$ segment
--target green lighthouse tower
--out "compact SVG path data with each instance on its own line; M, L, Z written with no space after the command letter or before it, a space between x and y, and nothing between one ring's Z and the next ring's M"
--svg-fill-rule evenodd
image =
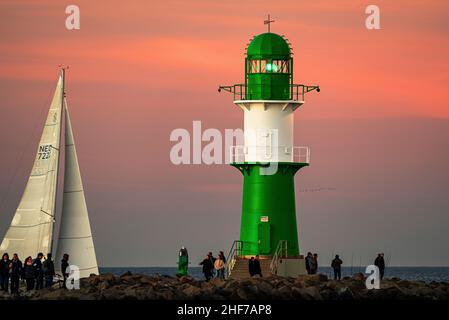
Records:
M294 113L304 102L305 93L315 90L320 91L319 86L309 86L293 83L293 62L291 46L286 38L274 33L268 32L253 37L246 50L245 67L245 83L228 86L220 86L219 91L223 90L233 93L235 104L244 111L244 130L245 134L244 145L232 147L230 163L243 174L243 195L240 239L235 241L231 250L231 261L228 272L232 275L238 273L232 270L238 267L238 262L256 255L261 256L261 264L266 266L271 273L289 276L304 273L304 260L300 254L297 229L294 178L299 169L309 165L310 161L310 151L308 147L294 146ZM247 266L247 262L243 261L242 265Z

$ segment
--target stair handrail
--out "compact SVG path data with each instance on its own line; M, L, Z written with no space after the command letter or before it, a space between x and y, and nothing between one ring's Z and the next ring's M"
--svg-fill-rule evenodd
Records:
M241 256L242 252L243 245L243 241L239 240L234 240L231 248L226 259L226 271L227 275L225 276L229 277L237 259L237 257Z
M287 240L280 240L274 253L272 260L270 264L271 273L275 275L277 275L278 267L282 258L286 258L287 256Z

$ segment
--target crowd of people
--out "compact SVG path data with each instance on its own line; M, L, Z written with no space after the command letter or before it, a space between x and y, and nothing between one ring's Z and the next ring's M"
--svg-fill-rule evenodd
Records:
M309 251L305 259L306 269L308 274L316 274L318 270L318 256L316 253L312 255ZM341 280L341 270L343 262L337 253L331 263L331 267L334 273L334 280ZM374 262L374 265L378 267L381 281L383 279L385 271L385 262L383 253L379 253Z
M14 253L11 260L8 253L4 253L0 262L0 284L1 290L15 295L19 294L20 280L26 283L26 291L39 290L43 288L48 288L53 286L55 277L56 276L54 263L52 259L52 254L48 253L46 258L42 252L39 252L34 260L30 255L22 262L19 258L18 254ZM66 272L68 265L69 254L64 254L61 264L61 270L64 281L64 286L68 275Z
M226 258L224 255L223 251L220 251L216 258L213 256L212 251L208 253L203 261L198 264L202 266L202 271L207 282L214 277L224 280L225 278L225 272Z
M312 254L311 252L308 252L306 257L305 260L306 269L308 274L316 274L318 270L318 254L316 253Z
M214 277L222 279L225 279L226 259L222 251L221 250L217 257L213 256L212 252L209 252L202 262L200 262L204 276L207 282ZM308 252L305 258L305 263L307 274L318 274L318 254L314 253ZM251 257L248 261L248 270L251 277L257 276L262 277L262 270L258 254L254 257ZM333 271L335 280L341 280L343 261L337 253L331 262L331 267ZM383 279L385 271L385 267L384 254L380 252L373 263L379 268L380 279Z

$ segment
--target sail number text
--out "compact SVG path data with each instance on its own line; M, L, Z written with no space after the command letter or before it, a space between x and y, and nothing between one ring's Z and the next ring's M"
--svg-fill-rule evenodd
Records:
M43 146L39 146L38 157L39 160L42 160L49 159L51 155L51 145L41 145Z

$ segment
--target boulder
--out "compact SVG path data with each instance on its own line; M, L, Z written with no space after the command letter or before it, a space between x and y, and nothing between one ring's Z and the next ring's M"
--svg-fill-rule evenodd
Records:
M201 293L201 289L197 287L192 285L189 285L184 289L182 291L186 296L191 297L195 297L200 295Z
M356 281L360 281L364 282L365 280L365 275L363 273L357 272L359 273L355 273L352 277L352 279Z
M188 276L182 276L179 279L178 278L179 282L183 284L186 283L191 283L194 279L192 277Z
M294 288L294 293L292 292L294 296L298 297L303 300L321 300L323 299L317 287L308 287L304 288Z

